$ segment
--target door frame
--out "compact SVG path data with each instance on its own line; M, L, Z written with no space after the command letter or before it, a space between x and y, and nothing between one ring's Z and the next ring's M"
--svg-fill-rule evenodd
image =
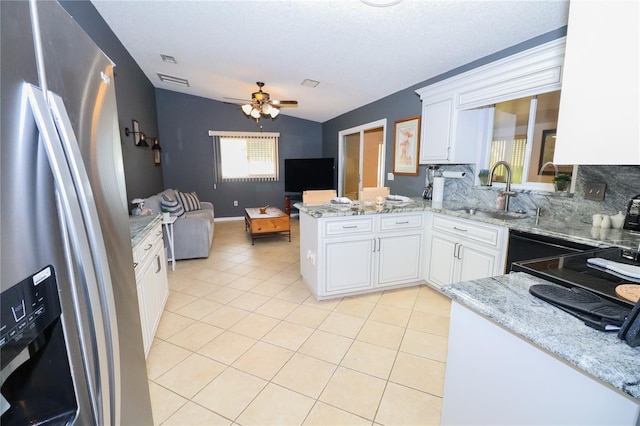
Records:
M382 149L383 153L381 161L381 166L379 172L379 181L384 183L384 178L386 155L387 118L368 123L347 129L338 132L338 195L343 197L344 179L345 143L345 137L359 132L359 173L360 177L358 186L358 190L362 189L363 148L364 138L365 131L379 128L383 129Z

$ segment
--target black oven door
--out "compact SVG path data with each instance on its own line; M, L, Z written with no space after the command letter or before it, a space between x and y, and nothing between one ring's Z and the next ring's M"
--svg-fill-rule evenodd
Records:
M597 249L596 247L552 237L514 230L509 230L509 241L507 255L506 272L512 271L512 263L576 253Z

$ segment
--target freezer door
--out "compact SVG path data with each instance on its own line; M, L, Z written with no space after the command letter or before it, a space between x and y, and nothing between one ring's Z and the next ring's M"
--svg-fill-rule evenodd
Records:
M97 210L97 220L88 224L89 230L100 228L103 236L110 279L103 281L111 283L115 304L105 308L112 330L117 330L118 342L117 352L114 356L120 360L118 373L120 380L120 396L114 395L118 403L115 423L136 425L152 423L151 410L142 338L132 255L123 161L115 93L114 65L60 5L55 1L33 2L37 9L41 43L37 46L40 51L41 86L59 95L65 107L70 125L86 172L91 194Z

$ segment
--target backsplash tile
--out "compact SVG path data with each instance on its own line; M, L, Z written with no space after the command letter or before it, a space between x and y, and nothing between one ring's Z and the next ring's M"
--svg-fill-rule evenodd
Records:
M626 212L627 205L630 198L640 194L640 166L579 166L578 170L575 193L570 196L546 193L538 191L517 191L517 196L510 198L509 210L523 210L531 212L539 207L569 221L591 222L591 216L596 213L604 213L612 215L620 211ZM444 200L465 202L471 206L494 207L497 191L492 189L480 189L474 186L475 172L475 165L442 165L442 170L453 171L462 171L467 173L463 179L445 179ZM584 200L584 190L585 182L603 182L607 184L604 201Z

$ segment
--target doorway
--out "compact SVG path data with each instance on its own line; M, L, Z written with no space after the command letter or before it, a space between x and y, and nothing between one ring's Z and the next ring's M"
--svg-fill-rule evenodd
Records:
M338 191L339 195L357 201L361 187L373 187L384 186L384 167L386 140L386 119L384 119L339 132Z

